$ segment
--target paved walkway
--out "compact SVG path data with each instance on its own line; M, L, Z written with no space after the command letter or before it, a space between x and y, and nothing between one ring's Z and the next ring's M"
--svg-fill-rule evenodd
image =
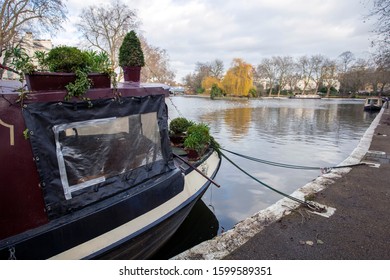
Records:
M324 217L313 213L302 207L287 206L288 201L283 200L276 205L241 223L233 230L208 242L203 243L179 255L174 259L202 259L267 260L278 259L282 260L307 259L337 260L342 259L358 260L373 259L390 260L390 254L390 109L384 109L368 130L351 157L352 162L344 162L340 165L362 162L376 163L375 167L364 165L337 171L332 171L328 178L324 176L314 183L314 187L305 187L293 195L302 196L306 193L314 193L313 200L327 207L329 217Z

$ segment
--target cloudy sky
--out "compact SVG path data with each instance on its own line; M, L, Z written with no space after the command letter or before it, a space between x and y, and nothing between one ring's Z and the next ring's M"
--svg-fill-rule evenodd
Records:
M225 70L229 68L233 58L241 58L255 66L259 64L263 58L267 57L288 55L294 57L309 55L321 54L333 59L345 51L352 51L356 57L366 57L370 50L371 31L373 28L372 21L365 21L369 0L212 0L126 0L125 2L130 8L135 9L142 23L141 28L143 34L152 45L166 50L170 57L171 65L176 73L176 80L180 82L185 75L194 71L196 62L210 62L216 59L224 60ZM69 21L65 24L66 31L52 39L55 45L62 44L76 45L80 40L77 36L77 31L73 25L80 13L82 8L92 5L103 4L108 1L90 0L67 0L67 5L69 12Z

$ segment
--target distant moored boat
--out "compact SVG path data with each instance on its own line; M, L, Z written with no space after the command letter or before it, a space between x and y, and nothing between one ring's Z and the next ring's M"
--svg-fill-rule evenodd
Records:
M378 111L382 108L383 104L383 101L381 97L368 97L370 98L366 98L364 106L364 110L369 111Z

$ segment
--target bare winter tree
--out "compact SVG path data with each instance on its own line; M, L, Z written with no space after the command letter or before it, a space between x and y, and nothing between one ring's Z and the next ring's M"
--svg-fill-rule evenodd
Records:
M312 65L313 70L312 74L312 78L316 85L315 92L316 93L318 92L323 80L324 74L324 70L323 66L326 59L323 55L317 54L319 55L313 55L310 60Z
M93 5L83 9L80 15L80 21L77 25L78 30L81 32L83 38L85 39L89 46L99 50L107 52L113 64L114 68L118 68L118 52L121 44L126 33L132 30L136 30L140 24L135 11L130 9L127 5L118 0L112 0L111 2L104 5Z
M210 71L210 76L218 79L222 79L224 74L224 65L223 61L219 59L215 59L215 60L209 63Z
M381 37L379 39L384 41L388 43L390 43L390 0L374 0L372 8L369 15L371 17L375 17L376 19L376 29L373 31L377 34Z
M339 79L341 84L344 85L351 84L350 79L351 81L351 75L347 74L350 70L351 64L352 66L353 61L355 61L355 57L353 53L349 51L344 51L346 52L341 53L338 58L339 60L339 66L340 72ZM347 88L346 86L342 86L341 88L344 95L346 92Z
M156 82L168 84L172 84L175 76L175 74L171 69L169 60L169 56L166 50L158 47L155 47L149 44L148 43L145 38L141 37L140 39L145 58L145 67L142 68L141 76L141 80L145 82Z
M298 58L297 66L298 68L298 73L303 84L302 93L303 94L305 94L306 90L308 89L309 85L312 80L312 77L314 69L314 60L308 56L305 55Z
M339 56L341 72L345 73L346 72L348 71L351 64L355 59L355 57L353 53L349 51L346 51L339 55Z
M347 93L351 96L356 93L360 90L365 90L365 86L368 82L367 78L369 70L369 64L366 59L358 58L346 73L342 73L342 79L340 79L343 94Z
M375 59L382 67L388 71L390 71L390 0L374 0L371 8L368 17L376 19L376 26L373 31L377 36L373 42L373 46L376 47L376 52Z
M0 15L1 24L0 29L0 57L5 52L9 51L16 44L18 36L24 31L37 32L42 31L51 32L55 30L59 30L64 20L66 20L66 8L63 0L1 0L0 3L1 6ZM7 64L8 55L4 55L5 59L1 64ZM0 68L0 79L3 73Z
M330 97L331 87L335 88L339 82L338 79L337 62L334 60L326 58L323 64L323 68L322 73L323 73L323 77L322 82L324 87L325 86L327 90L326 97Z
M297 85L300 80L300 76L297 71L298 66L295 62L294 65L292 65L291 71L288 72L286 76L287 84L291 93L295 94L295 91L297 87Z
M268 58L264 58L261 62L257 67L256 72L258 76L259 79L266 81L266 84L265 89L268 89L267 85L269 85L269 96L271 96L273 88L276 82L277 76L277 72L278 70L275 64L272 59Z
M288 82L288 77L293 69L293 66L294 62L292 58L293 57L287 56L276 56L278 57L273 57L272 60L275 66L276 70L276 77L278 85L278 96L280 96L281 90L284 89Z
M197 62L195 66L195 72L187 75L184 77L183 82L190 92L197 93L201 93L203 90L202 85L202 81L207 77L211 76L212 71L211 70L210 64L209 62L203 63L205 62Z
M372 58L367 61L366 83L370 85L374 93L380 96L383 94L384 90L390 83L390 69L386 67L386 66L383 60L377 60L375 54Z

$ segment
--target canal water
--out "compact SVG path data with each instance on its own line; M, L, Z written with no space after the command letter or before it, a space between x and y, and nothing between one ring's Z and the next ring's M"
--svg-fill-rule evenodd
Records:
M212 134L223 148L263 160L295 165L326 167L336 166L349 156L358 144L360 139L376 115L364 112L362 100L314 99L291 99L211 100L207 98L176 96L166 100L168 107L170 119L181 116L199 122L205 122L210 126ZM231 228L240 221L271 205L283 197L251 179L223 158L221 167L215 179L222 186L219 189L212 184L200 202L188 218L176 237L174 243L169 244L157 258L167 258ZM228 153L223 152L232 160L245 170L266 184L285 193L290 194L322 174L319 170L310 171L284 168L252 162Z

